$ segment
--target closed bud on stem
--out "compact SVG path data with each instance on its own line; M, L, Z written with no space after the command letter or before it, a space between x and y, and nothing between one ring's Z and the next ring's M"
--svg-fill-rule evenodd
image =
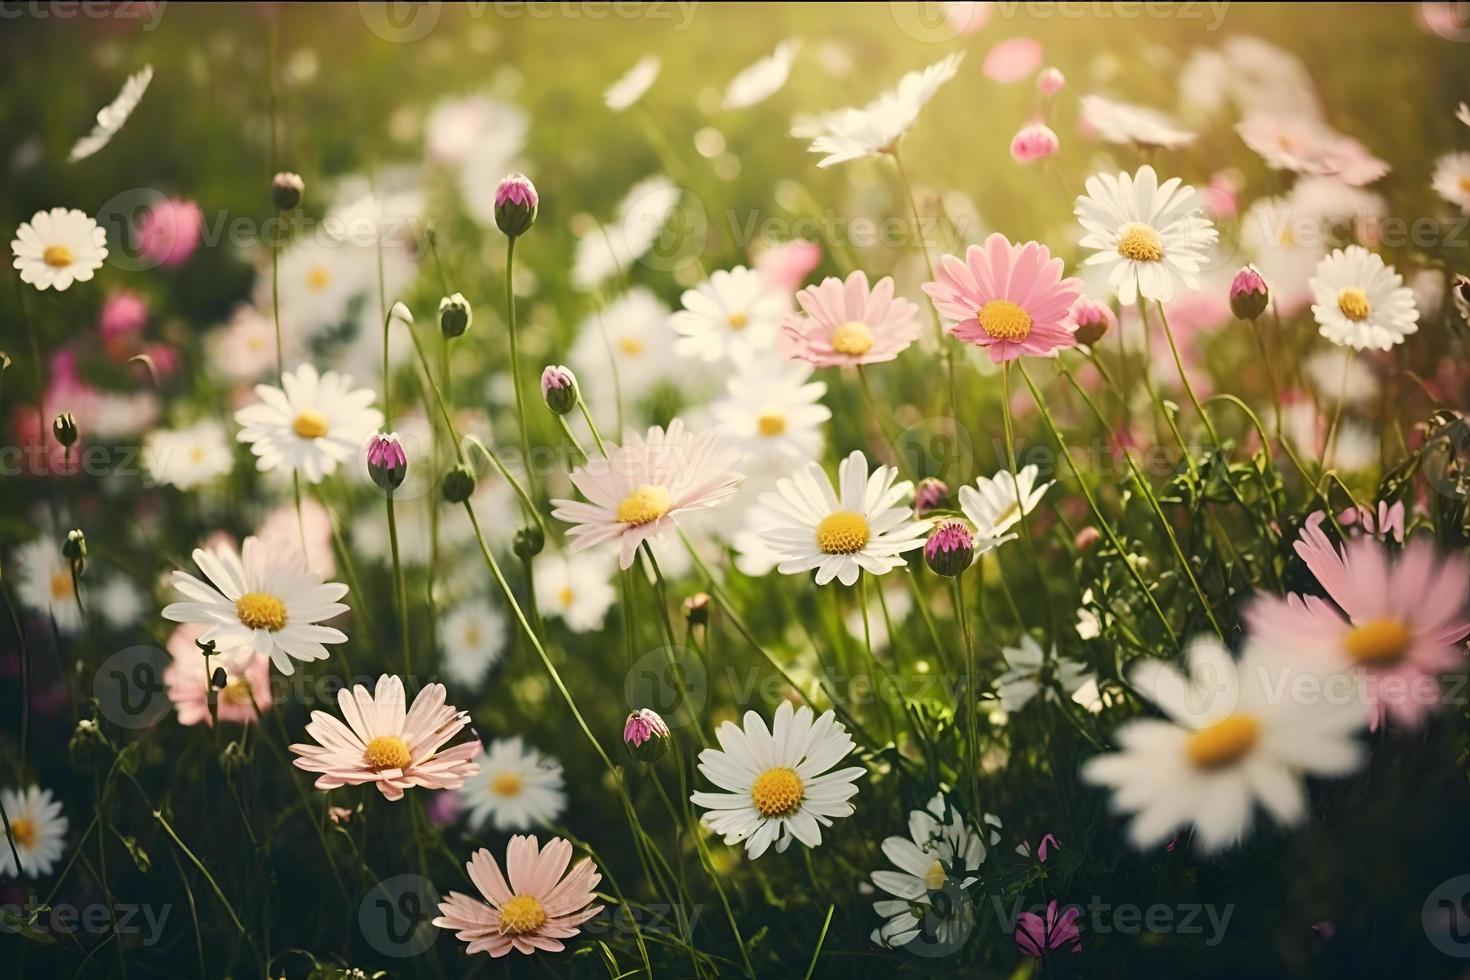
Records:
M79 529L73 529L68 532L62 548L64 556L68 558L72 564L74 570L79 577L82 572L87 556L87 544L84 532Z
M293 172L281 172L276 174L272 181L272 198L277 210L286 211L296 208L301 202L304 192L304 181L299 175Z
M926 562L932 571L944 577L956 577L969 568L974 558L974 539L972 531L964 521L955 519L942 522L931 534L925 544L924 551Z
M463 335L472 324L472 307L462 294L457 292L441 299L438 310L441 332L447 338L455 338Z
M504 178L498 186L495 197L495 218L498 228L510 238L517 238L531 228L537 217L539 199L533 183L522 174L511 174Z
M517 530L513 543L513 550L516 556L524 560L531 558L538 554L543 550L545 543L545 533L539 525L530 525Z
M640 708L630 713L625 723L624 736L625 743L632 754L641 761L650 764L657 763L669 750L670 732L667 725L658 713L648 708Z
M1263 278L1253 265L1248 264L1237 273L1232 282L1229 293L1230 305L1236 318L1243 321L1257 319L1265 310L1269 303L1269 290Z
M686 598L683 604L686 619L691 626L702 626L707 625L709 618L709 609L711 601L710 594L703 592L699 592Z
M69 412L62 412L55 417L52 428L54 436L61 445L68 448L75 444L79 435L79 430L73 414Z
M1083 297L1076 302L1070 314L1075 338L1078 344L1090 347L1096 346L1115 324L1115 319L1111 308L1105 304Z
M444 499L450 503L463 503L473 495L476 487L476 478L473 470L467 464L459 464L448 471L445 475L442 482L442 491Z
M369 476L377 486L390 494L402 484L406 476L407 462L406 455L396 433L379 433L371 438L366 453L366 462Z
M950 491L948 487L943 481L932 477L921 479L915 490L913 505L916 516L922 517L929 512L939 507L948 499Z
M543 371L541 378L541 390L545 403L557 415L566 415L573 411L579 399L579 391L575 377L569 368L559 365L549 365Z

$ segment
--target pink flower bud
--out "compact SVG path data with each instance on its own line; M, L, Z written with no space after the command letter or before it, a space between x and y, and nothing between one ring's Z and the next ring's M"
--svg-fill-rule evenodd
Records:
M1254 320L1263 313L1269 302L1269 290L1263 278L1253 265L1248 264L1239 270L1231 284L1229 294L1231 309L1238 320Z
M1026 164L1051 156L1059 150L1060 144L1057 135L1050 127L1039 121L1028 124L1021 128L1012 139L1010 146L1010 154L1016 162Z
M1040 73L1037 79L1037 86L1040 92L1048 96L1054 96L1063 89L1066 82L1065 77L1060 70L1053 66L1045 69Z

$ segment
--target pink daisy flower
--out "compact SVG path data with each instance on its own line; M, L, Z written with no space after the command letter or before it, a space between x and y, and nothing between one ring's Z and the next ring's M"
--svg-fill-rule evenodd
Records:
M481 769L473 760L482 750L476 738L440 752L441 747L470 723L470 715L445 704L445 687L437 682L424 686L405 713L405 694L402 682L397 676L382 675L372 695L362 684L338 692L338 703L346 723L323 711L314 711L305 731L319 744L291 744L297 768L321 774L314 786L325 791L348 785L374 784L389 801L401 799L406 788L455 789Z
M1371 727L1377 729L1386 716L1407 727L1417 727L1440 699L1438 674L1465 668L1464 639L1470 631L1466 608L1470 593L1470 569L1462 555L1437 561L1432 544L1422 540L1410 541L1395 561L1381 540L1368 536L1356 537L1339 550L1321 527L1325 517L1320 511L1309 518L1294 548L1330 598L1290 594L1284 599L1261 595L1245 611L1252 633L1282 649L1299 649L1342 661L1364 675Z
M626 445L607 444L607 458L592 459L571 473L570 479L588 502L553 498L553 517L573 525L567 535L575 539L569 550L576 552L616 540L620 544L620 568L630 568L640 544L677 525L678 514L717 506L735 494L744 476L731 470L741 453L723 446L713 434L691 435L677 418L668 427L650 426L645 438L634 434Z
M787 356L809 362L818 367L862 365L890 361L917 339L920 331L917 305L894 294L894 280L886 276L870 288L866 274L857 269L844 280L828 276L818 285L804 288L795 295L803 313L789 315L782 326L782 347Z
M439 906L440 915L431 921L435 927L454 930L457 938L468 943L467 955L485 951L496 958L506 955L513 949L527 955L539 950L556 953L565 949L562 941L578 935L579 926L600 913L604 906L588 904L594 900L594 889L601 878L590 858L583 858L566 874L573 848L566 839L553 838L540 850L536 836L513 835L507 847L505 876L488 850L481 847L466 865L468 875L485 900L452 890Z
M996 232L981 246L971 245L963 260L950 254L943 257L935 281L922 285L942 317L953 322L950 331L957 339L987 349L995 364L1015 359L1023 355L1050 356L1077 343L1069 325L1069 314L1084 285L1079 278L1062 278L1063 262L1052 258L1048 248L1033 241L1017 246Z
M173 660L164 670L163 678L167 693L181 725L213 724L208 695L212 674L218 669L225 670L226 682L216 697L218 720L223 723L248 724L257 721L257 710L268 710L272 704L268 658L247 648L225 651L206 659L196 642L206 629L203 625L190 623L176 627L165 644Z
M1076 906L1069 906L1059 914L1057 904L1055 899L1047 904L1044 918L1033 912L1023 912L1018 916L1013 938L1020 953L1026 956L1039 959L1047 957L1052 949L1073 954L1081 951L1081 941L1077 923L1081 909Z

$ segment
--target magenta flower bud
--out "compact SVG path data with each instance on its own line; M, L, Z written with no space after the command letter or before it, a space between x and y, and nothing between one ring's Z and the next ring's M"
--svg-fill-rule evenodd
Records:
M924 546L924 553L927 565L937 574L947 577L956 577L970 567L974 558L974 536L969 526L963 521L955 519L942 522L931 534Z
M1060 144L1056 133L1043 122L1037 121L1022 127L1014 136L1010 145L1010 154L1017 163L1028 164L1053 155L1059 150Z
M949 496L949 489L943 481L932 477L921 480L915 490L914 495L913 506L916 516L921 517L942 505Z
M559 365L550 365L545 368L541 377L541 392L548 407L558 415L566 415L576 407L579 397L577 383L574 375L569 368Z
M1066 80L1062 72L1053 65L1043 70L1037 77L1037 86L1040 92L1048 96L1054 96L1064 88Z
M1235 317L1240 320L1255 320L1263 313L1269 302L1269 290L1263 278L1253 265L1247 264L1236 274L1229 291L1230 304Z
M1090 347L1096 345L1115 324L1114 313L1106 304L1082 297L1074 305L1070 314L1072 329L1078 343Z
M386 492L391 493L401 485L406 475L407 463L406 455L395 433L381 433L371 437L366 454L368 472L374 483Z
M515 238L525 233L536 220L539 200L534 184L522 174L511 174L504 178L498 186L495 197L495 221L500 230L510 238Z
M625 723L624 739L630 751L643 762L656 763L668 750L670 733L667 725L658 713L648 708L639 708L630 713Z

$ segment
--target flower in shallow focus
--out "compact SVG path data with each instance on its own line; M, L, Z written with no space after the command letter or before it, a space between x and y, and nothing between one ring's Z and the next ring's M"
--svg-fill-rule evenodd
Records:
M1444 155L1437 161L1432 180L1432 187L1443 199L1461 208L1462 212L1470 215L1470 153L1457 152Z
M124 340L141 331L147 323L149 312L147 302L138 294L130 290L119 290L109 294L103 305L99 320L99 330L104 339L110 341Z
M1106 304L1081 296L1074 304L1068 316L1068 326L1074 334L1077 344L1092 347L1097 345L1108 332L1116 326L1116 318L1111 308Z
M281 674L294 674L293 658L307 662L328 658L324 644L346 642L347 636L340 630L320 624L349 610L340 600L349 590L345 584L327 583L304 569L299 553L272 552L255 537L246 538L240 555L227 543L209 550L195 549L192 557L209 582L179 570L173 571L173 586L185 599L165 606L161 616L174 622L199 624L208 627L199 639L214 640L222 651L244 646L270 658Z
M1022 633L1019 648L1002 648L1002 656L1008 669L996 678L995 685L1000 695L1003 709L1008 715L1018 712L1039 694L1053 704L1059 703L1061 696L1072 697L1094 678L1085 664L1069 658L1058 656L1054 648L1047 654L1029 633Z
M507 621L504 614L483 599L473 599L458 603L445 614L440 623L440 641L444 651L443 663L446 677L453 683L468 690L476 689L503 654L507 640Z
M1080 121L1084 130L1109 143L1166 149L1176 149L1192 143L1197 135L1181 127L1162 113L1150 108L1128 104L1093 94L1082 96Z
M469 812L468 821L471 828L478 831L488 822L498 831L521 830L552 823L562 815L566 801L563 770L558 762L523 744L519 736L493 741L476 759L480 769L480 777L465 783L459 790L462 803Z
M1378 255L1356 244L1343 249L1337 249L1321 260L1309 284L1314 298L1312 312L1319 325L1321 335L1336 344L1358 350L1389 350L1417 331L1419 315L1411 288L1403 285L1402 277Z
M761 467L784 467L820 456L823 441L823 426L831 417L831 411L820 402L828 387L823 382L810 380L813 370L811 365L766 357L738 358L735 371L727 382L727 396L711 405L710 410L719 432L744 453L745 462Z
M785 300L778 292L769 288L761 275L754 270L739 265L733 269L715 271L705 283L684 292L681 298L682 309L671 316L670 325L678 336L673 349L682 356L711 363L738 352L752 353L768 350L774 341L785 307Z
M856 449L840 463L836 488L818 462L812 462L793 476L778 481L775 490L759 497L767 523L761 537L780 557L778 569L782 574L798 574L815 569L815 583L820 586L837 579L844 586L853 586L862 570L879 576L905 564L903 553L923 547L928 524L914 520L912 509L902 501L909 500L913 485L908 481L899 482L897 468L879 465L869 474L867 458Z
M64 851L69 822L50 790L32 786L21 790L8 789L0 790L0 798L10 825L9 840L0 843L0 876L18 877L22 875L33 878L49 873ZM16 867L15 854L19 855L19 868Z
M376 394L369 388L352 388L352 377L332 371L319 375L312 364L303 364L294 372L285 372L282 389L260 383L254 390L259 401L235 412L235 421L242 427L236 438L250 445L260 471L284 470L299 473L313 485L335 472L338 464L351 460L383 422L382 412L372 406Z
M144 438L143 459L153 479L159 483L173 485L182 490L194 489L227 474L234 468L234 454L223 426L217 421L205 419L183 428L172 430L155 429Z
M473 759L481 752L476 738L444 750L443 746L470 723L470 715L446 704L443 684L426 684L405 712L404 683L396 676L382 675L371 694L363 684L338 691L338 704L346 723L325 711L313 711L305 730L317 743L293 743L289 749L299 757L293 763L304 771L320 773L314 785L321 790L369 784L376 786L387 800L400 800L407 788L454 789L481 770Z
M847 108L812 119L799 120L792 128L792 136L799 138L811 138L810 152L825 154L817 166L824 167L882 153L891 153L900 139L915 123L920 112L942 85L954 77L963 58L963 53L954 53L922 70L912 71L903 76L896 88L861 108Z
M200 244L204 229L204 215L196 202L175 198L167 198L153 205L141 216L135 232L135 244L143 258L166 268L178 267L189 259Z
M1059 140L1055 132L1043 122L1036 121L1023 126L1013 137L1010 144L1010 154L1016 162L1026 164L1054 155L1060 148Z
M73 145L68 156L68 162L75 163L91 156L106 146L126 122L141 100L153 78L152 65L145 65L142 69L129 77L116 97L98 112L92 130Z
M1082 910L1076 906L1069 906L1059 914L1056 901L1052 900L1047 905L1044 919L1035 913L1027 911L1019 914L1013 937L1019 950L1023 955L1034 958L1044 958L1054 949L1074 954L1081 952L1082 947L1077 922Z
M1030 37L1018 36L1000 42L990 49L982 64L982 74L994 81L1004 84L1012 84L1027 78L1041 67L1043 52L1040 43Z
M565 948L562 941L578 935L579 926L602 911L604 906L592 905L600 878L590 858L583 858L567 873L573 846L563 838L553 838L541 849L535 836L512 836L506 851L506 876L488 850L481 847L466 865L466 871L484 900L453 891L438 906L440 914L431 921L437 927L454 931L457 938L467 943L466 956L483 951L498 959L514 950L529 955L537 951L558 952Z
M547 365L541 374L540 386L542 397L548 408L559 415L566 415L575 408L579 397L576 378L571 370L562 365Z
M535 587L542 615L559 617L567 629L574 633L592 632L602 628L608 611L616 599L616 591L609 581L613 564L607 556L586 554L573 558L557 554L542 554L534 564Z
M854 781L867 772L860 766L828 771L852 751L855 743L830 709L815 720L808 705L794 711L790 702L783 700L776 710L771 729L755 711L745 712L743 727L727 720L715 730L720 748L700 752L699 771L724 792L695 791L689 800L705 810L700 822L730 844L744 842L748 858L758 858L772 845L783 854L794 838L811 849L821 844L821 828L855 812L850 801L859 791Z
M675 379L678 371L688 366L673 353L675 336L669 324L670 309L646 287L639 286L631 289L584 319L578 328L577 338L568 355L569 366L575 371L581 395L600 419L616 419L616 398L630 406L638 403L661 383Z
M50 210L36 212L28 222L21 223L11 244L14 268L19 270L21 280L41 291L54 288L59 292L67 290L75 282L90 281L107 257L106 232L89 216L82 211L57 207Z
M748 108L764 101L777 92L786 84L799 47L799 42L788 40L778 44L772 54L756 61L736 75L730 82L725 91L721 107L725 110Z
M958 520L946 520L939 524L929 536L924 547L925 560L930 569L941 576L950 577L958 576L970 567L975 557L975 542L973 533L966 522Z
M1254 265L1247 264L1236 273L1229 290L1229 298L1232 311L1236 318L1243 321L1257 319L1265 310L1269 303L1270 296L1267 284Z
M166 644L173 661L164 669L163 680L180 725L214 724L209 699L216 670L224 670L225 685L215 693L218 720L225 723L250 724L257 720L257 711L269 709L273 702L269 675L270 659L250 650L222 650L206 659L196 642L205 629L198 624L182 624L174 630Z
M17 548L14 555L17 572L17 594L22 604L33 611L53 619L58 630L69 634L79 628L82 622L76 599L75 585L70 565L60 548L49 536L43 536Z
M1386 717L1405 727L1418 727L1441 702L1439 675L1466 667L1465 637L1470 634L1470 568L1462 555L1436 560L1433 544L1413 539L1395 559L1382 542L1373 536L1359 537L1337 548L1322 529L1325 516L1320 511L1307 520L1295 549L1330 599L1289 593L1285 599L1261 595L1247 609L1247 620L1255 637L1278 648L1319 656L1334 667L1363 676L1371 712L1370 723L1376 730Z
M553 498L553 517L573 525L567 536L574 538L570 550L575 552L616 540L620 548L619 567L629 569L640 544L677 525L678 514L716 506L734 495L744 477L730 469L739 458L739 453L723 447L713 434L691 435L677 418L666 429L653 425L642 438L635 433L627 444L606 443L607 458L591 459L570 474L571 483L587 498L587 502Z
M658 713L649 708L639 708L629 714L625 722L623 737L629 751L642 761L651 764L658 761L668 752L670 732L667 725Z
M1037 88L1043 95L1050 96L1056 95L1065 87L1066 79L1063 73L1057 68L1053 66L1043 70L1037 77Z
M620 112L632 106L644 95L658 77L662 64L658 57L650 55L642 59L604 91L603 100L606 106L616 112Z
M1086 179L1086 194L1077 198L1075 213L1086 234L1078 244L1096 251L1084 264L1104 267L1108 274L1108 286L1124 306L1133 304L1138 297L1167 303L1173 296L1177 284L1189 289L1199 288L1198 275L1219 235L1210 221L1201 215L1196 190L1174 177L1160 184L1152 166L1144 166L1134 174L1096 174Z
M962 259L948 254L942 258L935 280L922 287L957 339L985 349L995 364L1025 356L1049 356L1076 343L1066 323L1072 305L1082 292L1082 280L1062 277L1063 262L1052 258L1049 249L1033 241L1017 246L998 233L989 236L983 246L971 245Z
M1165 712L1169 719L1139 719L1124 724L1113 736L1121 750L1092 758L1083 766L1083 780L1113 789L1113 809L1133 814L1129 837L1140 850L1165 843L1181 828L1193 824L1202 851L1218 852L1243 839L1251 828L1257 800L1282 826L1298 823L1307 815L1302 776L1343 776L1357 769L1365 756L1353 735L1366 721L1362 703L1333 694L1332 678L1295 669L1284 657L1258 644L1249 644L1238 661L1214 638L1198 638L1187 649L1188 676L1159 660L1138 661L1130 673L1131 685ZM1321 682L1315 697L1280 697L1292 684Z
M680 201L683 192L663 175L654 175L634 185L620 202L613 222L593 228L579 238L572 273L573 284L579 289L592 290L613 274L626 271L657 242L665 223Z
M1285 170L1304 175L1333 177L1346 184L1357 187L1376 181L1389 171L1389 165L1371 154L1361 143L1334 130L1318 118L1300 114L1285 114L1263 111L1249 114L1235 127L1243 141L1273 169Z
M803 313L788 315L782 327L782 349L790 357L806 361L818 367L860 365L890 361L916 340L921 329L915 304L894 294L894 280L885 276L870 288L866 274L857 269L844 280L827 276L820 285L806 287L795 295Z

